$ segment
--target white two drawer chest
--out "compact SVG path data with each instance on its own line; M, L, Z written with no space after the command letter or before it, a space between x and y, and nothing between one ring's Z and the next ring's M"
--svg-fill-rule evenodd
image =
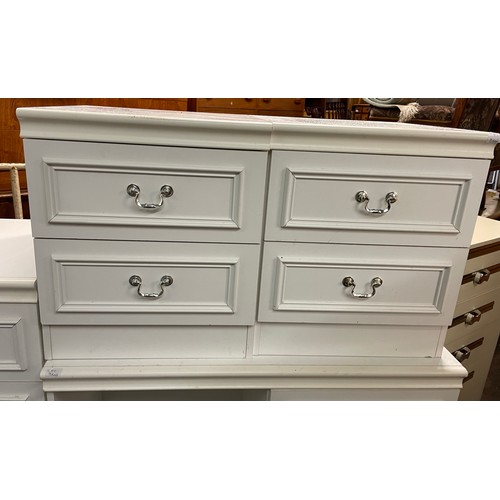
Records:
M486 133L412 125L86 107L18 108L25 149L46 365L43 374L46 390L70 390L75 379L83 390L98 387L103 377L129 381L122 388L136 388L145 366L163 366L175 374L175 366L202 365L213 371L231 366L232 377L267 366L269 372L298 374L294 367L328 367L346 359L394 360L440 360L447 329L451 323L490 160L498 136Z

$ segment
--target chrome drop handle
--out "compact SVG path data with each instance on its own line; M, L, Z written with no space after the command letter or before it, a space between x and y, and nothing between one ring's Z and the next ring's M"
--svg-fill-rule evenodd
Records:
M359 191L355 197L356 201L360 203L365 202L364 210L368 213L377 215L381 215L386 213L390 211L391 205L397 201L398 197L397 192L391 192L387 193L385 199L387 203L387 207L382 209L372 209L368 208L369 197L367 191Z
M364 294L357 294L354 292L356 284L352 277L345 277L342 282L344 287L352 287L351 293L352 297L365 299L366 298L370 298L374 296L376 292L376 288L382 286L383 281L380 277L376 277L371 280L372 292Z
M142 279L139 275L134 275L129 278L130 285L138 287L137 292L139 296L147 298L157 298L164 294L164 287L172 285L173 281L173 277L165 275L161 277L160 282L161 291L157 293L147 293L141 292Z
M146 209L155 209L160 208L163 204L164 198L170 197L175 193L172 187L168 185L163 185L160 189L160 200L158 204L148 203L143 203L139 202L140 188L135 184L131 184L127 186L127 192L129 196L135 197L135 202L138 207Z

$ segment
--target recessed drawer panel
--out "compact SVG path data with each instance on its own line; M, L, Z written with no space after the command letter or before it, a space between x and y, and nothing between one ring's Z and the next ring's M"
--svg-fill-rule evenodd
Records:
M16 381L39 380L39 376L42 365L41 330L39 324L38 309L37 304L29 303L0 303L0 381Z
M186 148L26 140L25 145L29 184L38 188L30 191L33 236L38 237L180 241L259 242L261 234L263 203L267 163L267 154L263 152L230 151Z
M253 324L255 319L259 250L259 245L231 245L131 242L77 241L69 240L35 240L38 286L47 292L40 295L41 324L129 324L160 325L183 324L236 325Z
M0 315L0 372L7 371L24 371L27 367L27 354L24 340L23 323L20 317L9 319Z
M477 209L488 166L488 161L456 159L331 153L310 153L274 151L272 155L266 239L272 241L283 241L287 240L313 242L394 244L398 245L469 246L475 224Z
M265 243L264 249L259 320L265 322L337 323L380 324L447 325L451 322L462 271L467 254L467 249L414 248L407 247L294 244L290 243Z

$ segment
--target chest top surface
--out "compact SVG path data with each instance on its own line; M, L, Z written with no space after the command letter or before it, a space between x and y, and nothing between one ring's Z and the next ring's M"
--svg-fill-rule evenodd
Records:
M492 245L490 244L500 243L500 221L479 216L478 215L475 227L470 248L473 249L486 245Z
M21 136L25 139L37 139L195 147L206 147L222 149L271 150L294 150L448 157L492 159L495 144L500 141L500 135L494 133L399 123L279 117L252 115L240 115L82 106L18 108L17 115L21 125Z
M0 219L1 248L0 271L0 280L30 279L34 281L36 277L33 242L31 231L31 221L27 219L26 220L8 219Z

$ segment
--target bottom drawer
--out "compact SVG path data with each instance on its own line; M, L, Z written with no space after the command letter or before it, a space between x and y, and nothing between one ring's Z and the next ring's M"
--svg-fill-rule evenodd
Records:
M257 285L260 249L257 245L118 241L35 240L37 269L41 322L45 325L127 325L196 325L248 325L254 323L256 311Z
M170 359L244 358L246 354L247 327L229 327L175 326L81 326L43 326L43 332L46 349L45 355L47 359Z
M441 326L448 325L452 319L467 253L464 248L443 248L359 245L266 242L264 246L260 300L258 318L260 322L386 325L426 325Z

